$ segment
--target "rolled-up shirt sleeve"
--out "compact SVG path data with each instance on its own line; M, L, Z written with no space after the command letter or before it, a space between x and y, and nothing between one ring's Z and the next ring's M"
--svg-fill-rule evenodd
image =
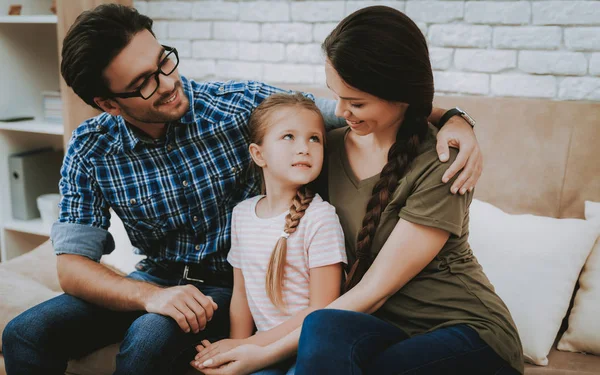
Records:
M106 229L86 225L71 223L57 222L52 225L51 238L56 255L65 254L70 254L81 255L93 260L99 262L102 255L110 253L115 247L114 239L110 233Z
M107 254L113 251L115 247L113 236L107 231L110 224L110 217L109 208L95 180L90 174L86 164L77 153L73 143L71 143L64 160L61 170L61 180L59 185L62 198L60 204L60 213L58 221L53 225L50 236L56 254L74 254L84 256L98 262L103 254Z

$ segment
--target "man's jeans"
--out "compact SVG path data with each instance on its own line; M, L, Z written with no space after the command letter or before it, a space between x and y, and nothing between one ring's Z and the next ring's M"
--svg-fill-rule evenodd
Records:
M2 348L8 375L24 374L29 375L64 375L69 359L79 358L105 346L122 341L116 361L116 374L161 374L182 374L191 368L189 364L196 353L195 347L202 339L217 340L227 337L229 332L229 306L232 292L230 288L209 286L189 282L179 278L165 275L163 271L154 267L147 267L142 271L135 271L128 277L164 286L192 284L218 304L218 308L205 329L197 334L185 333L172 318L157 314L141 312L119 312L106 309L69 295L63 294L30 309L15 318L6 326L2 339Z
M466 325L458 325L437 330L410 338L398 328L380 319L367 314L340 310L326 309L311 313L304 321L299 346L296 371L297 375L371 374L376 375L397 374L417 374L464 375L468 374L487 375L509 375L518 374L482 340L474 330Z

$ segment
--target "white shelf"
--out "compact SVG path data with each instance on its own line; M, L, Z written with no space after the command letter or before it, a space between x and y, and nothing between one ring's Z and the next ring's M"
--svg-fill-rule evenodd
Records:
M64 131L63 123L48 122L37 120L28 120L30 121L6 122L0 122L0 130L7 130L24 132L46 134L63 135Z
M33 24L57 24L57 15L17 15L15 16L0 16L0 24L5 23L12 23Z
M4 230L9 230L32 234L44 236L50 236L50 231L43 225L42 221L39 217L38 219L26 220L20 220L12 219L7 221L4 225Z

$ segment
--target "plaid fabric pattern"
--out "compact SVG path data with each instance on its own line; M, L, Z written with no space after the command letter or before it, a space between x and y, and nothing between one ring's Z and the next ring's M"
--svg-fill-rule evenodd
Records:
M231 212L235 205L259 192L260 178L249 172L248 134L247 123L252 110L269 95L283 90L257 82L216 82L198 83L181 77L184 90L190 101L190 109L178 123L169 124L165 138L157 141L146 139L127 126L123 118L104 113L83 123L74 132L64 159L60 189L63 196L59 222L78 224L106 229L110 226L110 207L122 219L132 244L142 253L158 261L171 261L203 264L216 272L230 271L226 258L230 245ZM98 252L102 251L103 245L98 243Z

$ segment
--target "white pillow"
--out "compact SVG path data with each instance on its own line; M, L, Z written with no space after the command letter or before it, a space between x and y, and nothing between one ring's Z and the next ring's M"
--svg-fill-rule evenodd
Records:
M559 350L574 352L585 352L600 355L600 243L600 239L599 237L591 254L586 262L579 280L580 287L575 297L574 304L569 317L568 328L557 345ZM600 225L600 203L587 201L585 203L585 216L587 220Z
M600 229L585 220L575 219L559 219L530 215L511 215L485 202L473 200L470 209L470 244L484 271L509 309L519 332L523 347L525 359L531 363L544 366L548 364L547 356L553 344L569 305L578 276L598 236Z
M143 255L134 254L134 248L129 239L124 226L120 218L111 209L111 224L109 231L113 237L115 242L115 250L111 253L107 255L103 255L101 259L101 263L107 265L124 274L129 274L135 270L135 265L142 259L146 257Z

